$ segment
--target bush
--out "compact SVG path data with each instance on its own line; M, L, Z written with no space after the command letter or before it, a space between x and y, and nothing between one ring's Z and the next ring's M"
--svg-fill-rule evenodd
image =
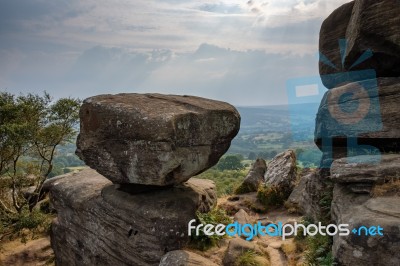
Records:
M252 192L254 191L252 187L247 184L243 183L242 183L234 189L234 194L243 194L247 193Z
M306 241L307 249L306 247L305 257L307 265L311 265L328 266L334 265L334 260L331 252L332 242L332 238L327 235L323 236L323 235L318 234L314 236L307 236Z
M16 223L14 227L15 232L25 229L35 230L36 229L45 222L46 218L46 216L41 212L37 210L33 210L31 213L24 211L20 214Z
M263 266L257 259L258 254L254 251L253 250L249 250L244 252L236 259L235 264L235 266Z
M33 209L31 213L27 208L24 208L21 213L7 218L3 220L4 232L5 235L9 235L10 240L16 237L21 237L21 242L26 243L28 236L33 239L39 234L48 233L51 223L51 219L54 217L43 213L38 209Z
M268 209L268 208L282 206L289 195L283 191L276 187L266 185L264 186L260 186L257 192L257 197L260 202Z
M299 252L305 251L304 252L305 265L331 266L335 265L333 257L331 252L332 246L332 238L328 235L323 236L323 235L318 234L314 236L304 236L302 228L301 227L294 239L294 243L296 243L297 248ZM311 217L305 217L301 223L306 227L311 224L315 223Z
M218 224L224 224L226 225L231 223L232 221L229 216L227 216L226 212L222 209L215 207L210 212L206 213L202 213L198 212L196 213L197 219L197 224L213 224L214 226ZM216 245L219 240L226 236L219 236L215 234L210 236L205 235L203 229L199 229L199 235L192 234L191 238L191 242L194 247L200 250L206 250Z

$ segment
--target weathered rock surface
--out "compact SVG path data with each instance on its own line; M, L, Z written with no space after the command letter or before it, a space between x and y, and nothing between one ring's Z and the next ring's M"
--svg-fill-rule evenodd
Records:
M147 185L165 186L181 183L198 174L217 163L219 159L228 149L232 140L238 132L240 124L240 115L234 107L226 103L192 96L179 96L155 94L119 94L115 95L101 95L92 97L85 100L80 110L81 128L77 143L77 155L88 165L96 170L114 183L129 183Z
M372 50L373 56L369 59L358 65L353 69L374 69L378 77L396 77L400 76L400 19L400 6L398 0L356 0L354 6L351 18L346 33L346 37L348 41L348 46L346 52L345 68L349 69L360 57L368 49Z
M319 70L323 84L328 88L336 87L342 80L344 76L338 75L331 75L334 74L346 72L346 69L342 65L341 55L340 51L339 40L346 38L346 33L354 4L354 1L343 5L337 9L326 18L322 24L320 32L319 47L320 53L328 59L334 66L327 65L321 57L319 64Z
M323 23L320 34L320 51L336 66L332 68L322 62L329 63L325 58L321 57L320 72L323 84L330 90L324 95L317 115L315 133L315 141L323 153L321 165L320 177L329 178L334 184L333 197L331 208L332 218L335 224L349 224L350 235L346 236L335 234L333 242L333 255L338 265L400 265L400 207L399 186L400 154L386 154L390 152L400 153L400 118L398 105L400 85L400 3L395 0L356 0L335 10ZM311 180L307 178L302 180L288 200L306 206L310 192L305 189ZM375 226L375 230L370 228L367 234L366 229ZM307 191L306 196L300 191ZM339 39L344 39L338 44ZM368 154L361 156L353 155Z
M261 183L263 183L264 179L264 175L266 171L267 167L265 160L261 158L258 158L254 163L251 168L249 172L241 185L241 190L245 191L246 192L253 192L257 191L258 188Z
M323 23L320 31L319 50L334 66L329 66L323 58L319 64L320 73L323 84L330 89L342 85L347 82L367 79L369 74L359 70L374 70L377 77L396 77L400 76L400 68L399 64L400 58L400 18L398 15L400 12L400 7L397 0L358 0L345 4L334 11ZM344 54L341 54L339 42L340 39L348 41L342 47ZM370 50L372 56L363 58L363 53Z
M351 163L348 162L348 158L344 158L336 160L333 162L331 170L331 180L337 183L358 183L381 184L385 182L394 178L400 178L400 154L385 154L379 155L376 159L377 163L373 164L364 163L369 156L358 156L360 163L357 163L357 157L353 157L350 161L354 161Z
M267 171L266 172L264 178L266 185L273 187L281 191L285 194L289 195L292 191L294 187L296 178L296 156L293 150L288 150L277 155L269 162Z
M329 139L333 139L333 150L348 147L347 137L354 137L357 141L356 145L370 145L387 152L400 150L400 114L398 111L398 97L400 97L400 78L379 78L377 81L378 91L374 85L375 80L368 80L363 82L365 90L360 90L357 83L352 83L339 87L327 91L323 98L317 114L315 133L315 142L321 148L322 142L322 138ZM354 95L350 97L341 97L353 93Z
M171 251L164 255L161 259L159 266L217 266L217 264L208 259L201 256L195 253L187 251L181 250L174 250L176 251Z
M333 247L333 255L338 261L340 265L366 265L389 266L400 265L400 230L399 226L400 222L400 197L382 197L372 198L367 194L360 194L352 193L350 189L344 184L336 184L334 190L332 205L332 215L336 224L349 224L349 230L358 229L362 226L370 227L371 226L379 226L383 229L382 236L377 234L377 230L375 236L366 236L364 230L361 230L360 235L350 232L349 236L334 236Z
M294 188L292 192L289 197L285 206L293 208L298 212L312 218L316 221L321 220L321 207L319 203L323 196L324 190L326 192L327 186L319 176L318 172L314 171L302 176L299 182Z
M169 251L183 248L188 242L187 224L190 220L195 218L196 211L207 212L216 203L215 184L211 181L192 178L186 183L161 190L133 195L120 190L118 185L114 185L107 179L90 168L77 173L47 180L45 187L50 190L51 201L57 211L58 215L52 224L51 241L55 253L57 265L158 265L162 256Z

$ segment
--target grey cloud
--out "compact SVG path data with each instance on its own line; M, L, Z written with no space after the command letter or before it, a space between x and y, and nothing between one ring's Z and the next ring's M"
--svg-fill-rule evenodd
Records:
M271 41L277 43L277 42L284 43L301 43L316 44L318 43L318 39L320 27L322 23L322 19L316 18L300 22L292 23L284 26L270 27L266 26L257 30L262 34L260 34L261 38L265 41ZM310 54L313 51L309 51Z
M300 76L317 75L317 59L309 55L302 56L290 54L272 54L259 50L237 51L208 44L201 44L197 50L189 53L176 54L169 50L156 50L149 52L130 51L119 48L94 47L84 52L73 62L59 62L50 64L51 58L42 64L21 66L16 71L17 75L11 77L9 84L13 84L13 90L17 91L34 90L46 90L57 97L65 96L86 97L96 94L126 92L154 92L196 95L223 100L239 105L263 105L285 103L286 99L285 86L287 79ZM65 69L67 65L69 70Z
M229 5L222 3L219 3L215 4L203 4L197 7L198 10L215 13L228 14L240 14L244 12L244 10L238 5Z
M71 17L75 17L88 11L81 5L77 5L78 1L69 1L55 0L51 1L31 0L27 1L21 0L14 0L10 1L4 0L0 0L0 33L7 32L15 32L15 30L24 30L29 21L37 27L46 27L45 23L39 23L42 22L48 22L57 23L66 18ZM55 25L47 25L51 27ZM29 29L32 30L31 26ZM25 24L21 22L26 22Z

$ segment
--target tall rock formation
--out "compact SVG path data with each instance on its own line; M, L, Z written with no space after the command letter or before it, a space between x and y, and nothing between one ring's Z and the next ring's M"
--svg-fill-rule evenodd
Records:
M395 0L356 0L337 9L323 22L320 34L320 50L321 54L320 71L322 81L328 89L321 103L316 120L315 141L323 152L322 166L328 169L328 176L334 184L331 210L333 219L336 224L349 224L350 235L334 236L333 253L338 265L400 265L400 177L399 173L400 151L400 110L398 103L400 95L400 2Z
M76 152L87 164L95 169L87 169L75 174L69 174L46 181L45 188L50 191L51 201L58 214L52 225L51 241L55 254L57 265L159 265L161 259L167 252L184 248L190 240L187 225L189 221L196 218L196 212L208 212L216 203L215 184L211 181L192 178L188 179L214 165L230 146L230 142L239 130L240 117L235 108L226 103L196 97L153 94L121 94L96 96L86 99L81 109L81 129Z

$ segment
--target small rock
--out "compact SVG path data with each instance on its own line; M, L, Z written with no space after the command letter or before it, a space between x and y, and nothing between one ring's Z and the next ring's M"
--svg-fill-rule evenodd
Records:
M236 221L240 224L251 224L252 222L252 221L249 215L242 209L240 209L234 216L234 221Z
M195 253L187 251L181 250L174 250L176 251L171 251L165 254L161 259L159 266L218 266L214 262Z
M276 249L280 249L282 245L282 242L280 241L276 241L278 242L272 242L267 245L270 247Z

